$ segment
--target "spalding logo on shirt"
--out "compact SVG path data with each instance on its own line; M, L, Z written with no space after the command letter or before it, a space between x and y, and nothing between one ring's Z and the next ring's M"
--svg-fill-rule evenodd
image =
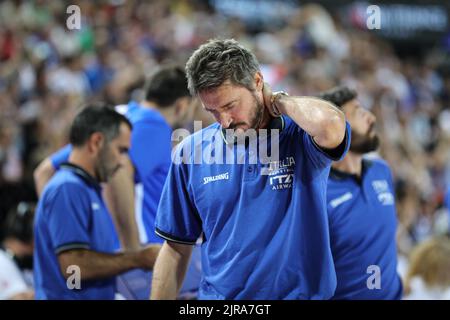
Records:
M203 179L203 183L204 185L209 183L212 182L222 180L228 180L229 178L229 173L227 172L225 173L213 176L204 177Z

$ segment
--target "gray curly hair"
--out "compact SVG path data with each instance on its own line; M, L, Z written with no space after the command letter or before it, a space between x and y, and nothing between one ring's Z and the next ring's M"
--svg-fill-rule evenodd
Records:
M186 65L186 74L188 81L188 87L192 95L195 95L202 91L217 88L228 80L233 84L243 86L250 90L254 90L254 77L256 72L260 71L259 64L254 54L233 39L227 39L223 40L217 39L212 39L199 47L190 57Z

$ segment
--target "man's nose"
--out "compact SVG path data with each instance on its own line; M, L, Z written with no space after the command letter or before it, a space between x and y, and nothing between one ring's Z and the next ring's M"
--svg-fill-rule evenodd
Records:
M366 111L366 115L367 121L371 124L376 122L376 116L370 111Z
M227 129L230 125L232 122L232 117L228 114L225 113L221 114L219 118L219 122L224 129Z

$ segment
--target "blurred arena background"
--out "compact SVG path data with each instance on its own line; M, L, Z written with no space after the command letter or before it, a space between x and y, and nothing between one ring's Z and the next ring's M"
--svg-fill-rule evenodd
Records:
M21 202L36 202L32 171L42 159L66 144L69 126L78 107L86 101L101 100L118 105L140 97L140 90L146 75L163 63L172 62L184 65L192 51L209 38L220 37L234 38L255 52L261 64L265 78L276 90L281 89L297 95L313 95L341 83L356 89L363 104L377 116L381 143L379 154L387 160L394 173L399 224L398 232L399 270L405 276L412 250L427 239L447 233L449 228L449 214L443 203L450 180L450 1L321 1L229 0L127 1L123 0L97 1L18 1L0 1L0 211L1 239L6 237L7 214ZM81 30L69 30L65 24L69 16L65 9L72 4L79 5L81 16ZM381 28L369 30L366 23L368 18L367 7L372 4L378 5L381 11ZM449 269L449 256L438 261ZM204 116L199 112L197 120Z

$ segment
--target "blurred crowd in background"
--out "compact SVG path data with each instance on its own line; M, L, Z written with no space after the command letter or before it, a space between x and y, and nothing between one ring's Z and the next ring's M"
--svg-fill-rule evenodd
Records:
M434 236L448 232L449 224L447 212L443 205L446 186L450 184L450 74L445 67L449 54L448 49L437 42L419 54L403 55L387 40L366 29L350 28L336 15L318 4L305 4L286 13L274 23L268 21L258 28L250 27L241 19L220 14L208 1L166 0L140 1L7 1L0 2L0 221L4 222L7 212L21 201L35 201L32 172L41 160L65 144L70 123L79 106L88 101L101 100L114 104L126 103L131 99L139 100L145 77L160 65L171 62L184 65L191 52L208 39L216 37L234 38L255 52L266 80L276 90L284 90L293 95L313 95L337 85L347 85L357 90L361 103L377 115L381 144L379 153L391 166L394 176L399 223L399 253L406 258L416 245ZM75 2L81 9L81 30L68 30L66 26L66 7Z

